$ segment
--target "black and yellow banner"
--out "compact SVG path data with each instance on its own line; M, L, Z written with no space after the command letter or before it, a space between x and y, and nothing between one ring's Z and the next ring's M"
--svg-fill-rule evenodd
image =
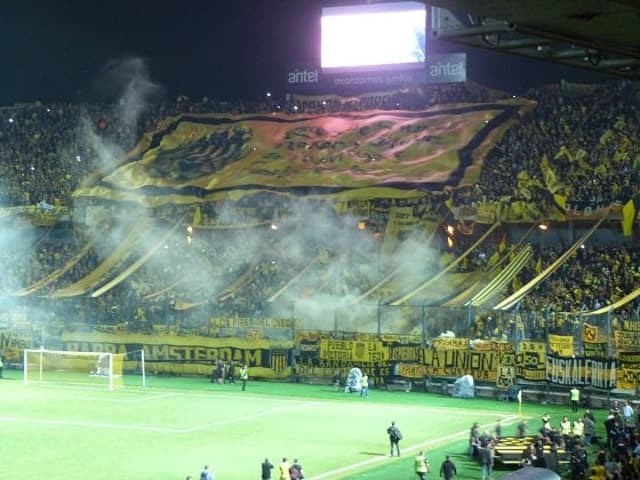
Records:
M584 342L584 356L590 358L608 358L608 346L607 342Z
M516 376L521 379L529 381L542 381L546 380L546 347L544 342L523 341L518 344L518 352L516 355Z
M450 349L465 350L469 348L469 340L466 338L444 337L440 337L432 339L432 347L437 350L444 349Z
M620 368L618 374L618 382L617 387L621 389L633 390L635 392L640 385L640 352L621 352L619 355Z
M92 333L65 333L62 338L64 349L69 351L126 353L143 350L149 370L157 373L202 374L209 375L213 365L219 360L245 363L249 366L251 376L273 378L285 377L291 375L290 354L293 347L293 341L275 341L258 339L216 338L196 336L188 337L169 335L131 335Z
M354 364L363 363L372 363L390 360L388 347L379 341L338 340L322 339L320 343L320 359L327 360L336 360L350 362Z
M548 335L549 351L559 356L568 357L574 354L574 340L572 336L558 335L552 334Z
M613 330L613 338L615 347L618 352L634 352L638 351L638 345L640 345L640 321L634 320L624 320L622 323L621 328L617 328Z
M502 135L521 114L535 106L534 102L519 99L492 103L452 104L443 108L418 111L378 111L305 114L230 114L184 115L168 120L161 129L145 137L129 161L88 187L77 190L73 196L136 202L151 206L167 204L193 204L229 196L229 190L239 197L247 193L246 188L289 190L292 186L323 189L330 195L336 190L363 191L363 195L352 197L361 199L376 198L363 190L393 183L443 185L471 184L477 181L483 159L492 146L494 139ZM427 132L431 141L423 141Z
M608 390L616 388L617 366L617 361L613 359L593 359L585 357L564 357L552 355L547 355L546 360L546 378L547 382L558 385L575 386L586 386L594 388Z
M391 345L389 348L389 359L394 362L414 362L423 363L424 357L424 348L419 344L415 344L411 345Z
M495 381L498 376L498 367L514 365L514 359L513 354L493 351L459 350L461 349L436 349L430 348L424 350L424 361L426 368L425 370L427 375L437 377L459 377L463 375L470 374L477 380L482 380Z
M586 344L586 342L598 342L599 338L599 330L598 326L592 325L585 322L583 325L583 340Z
M638 345L640 345L640 331L626 330L614 330L613 333L614 343L616 348L618 352L634 352L638 350Z
M498 369L498 373L496 381L496 386L499 388L507 388L513 384L515 380L516 376L516 366L500 366Z

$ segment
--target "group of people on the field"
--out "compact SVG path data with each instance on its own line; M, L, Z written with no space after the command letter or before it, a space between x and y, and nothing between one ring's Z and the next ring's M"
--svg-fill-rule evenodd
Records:
M242 391L246 390L246 384L249 376L247 364L241 364L238 372L236 363L232 360L227 363L221 359L216 362L216 363L211 375L211 383L225 384L223 383L235 384L236 377L237 375L242 384Z
M521 464L527 466L545 467L560 472L560 462L559 451L566 452L572 480L594 479L609 480L634 480L640 478L640 426L638 422L639 409L629 401L613 401L604 424L606 439L600 439L596 434L596 417L590 409L585 409L582 415L572 418L564 415L558 424L553 425L551 416L545 413L541 419L541 426L532 442L522 453ZM591 455L596 456L594 461L588 460Z
M400 442L403 438L403 434L394 420L387 428L386 431L389 441L390 451L389 457L393 457L395 452L396 457L400 457ZM424 450L420 450L414 459L414 471L419 480L426 480L429 472L431 472L431 465L427 456ZM440 476L447 480L452 480L457 473L457 469L450 456L447 456L440 466Z
M487 428L480 432L480 427L478 422L474 422L470 429L468 454L469 458L475 458L480 461L483 480L490 478L494 466L495 448L502 435L502 425L499 419L491 433Z
M283 457L277 469L277 480L301 480L305 478L303 468L301 463L297 458L290 462L287 457ZM261 480L272 480L272 471L275 467L268 458L266 458L261 464Z

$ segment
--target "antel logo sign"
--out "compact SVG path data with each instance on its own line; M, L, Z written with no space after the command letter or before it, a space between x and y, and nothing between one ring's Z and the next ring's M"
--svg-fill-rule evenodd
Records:
M287 77L289 84L297 85L295 84L317 84L319 81L319 74L318 69L306 69L302 70L296 69L293 71L289 71Z

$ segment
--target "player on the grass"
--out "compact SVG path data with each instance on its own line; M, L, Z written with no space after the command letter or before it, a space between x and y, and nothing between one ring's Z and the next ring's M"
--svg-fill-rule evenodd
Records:
M297 458L295 458L291 466L289 471L291 480L300 480L304 479L303 469L301 464Z
M208 465L205 465L203 470L200 475L200 480L214 480L214 477L212 471L210 470Z
M427 458L423 451L420 451L416 457L414 463L415 468L415 472L417 476L420 480L426 480L427 476L430 470L430 466Z
M283 457L281 462L279 466L279 480L290 480L290 474L289 472L290 466L286 457Z
M240 378L242 382L242 391L246 391L246 385L248 378L248 366L245 364L243 364L240 370Z
M390 456L393 456L394 446L397 453L397 456L400 456L399 441L402 440L403 436L399 429L396 425L394 420L387 429L387 433L389 438L390 444Z
M270 480L271 478L271 471L274 467L272 463L270 462L269 458L265 458L264 462L261 465L261 480Z
M447 480L452 480L455 475L457 474L457 470L455 465L448 455L445 460L441 465L440 472L440 476Z

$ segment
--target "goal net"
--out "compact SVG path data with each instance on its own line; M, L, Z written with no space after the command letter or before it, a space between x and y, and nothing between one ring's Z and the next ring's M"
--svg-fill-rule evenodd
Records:
M126 384L146 385L144 366L144 352L140 351L118 354L99 352L77 352L41 349L31 350L27 348L24 352L24 384L39 382L75 384L102 387L106 387L111 390L118 386L125 384L125 372L132 377Z

